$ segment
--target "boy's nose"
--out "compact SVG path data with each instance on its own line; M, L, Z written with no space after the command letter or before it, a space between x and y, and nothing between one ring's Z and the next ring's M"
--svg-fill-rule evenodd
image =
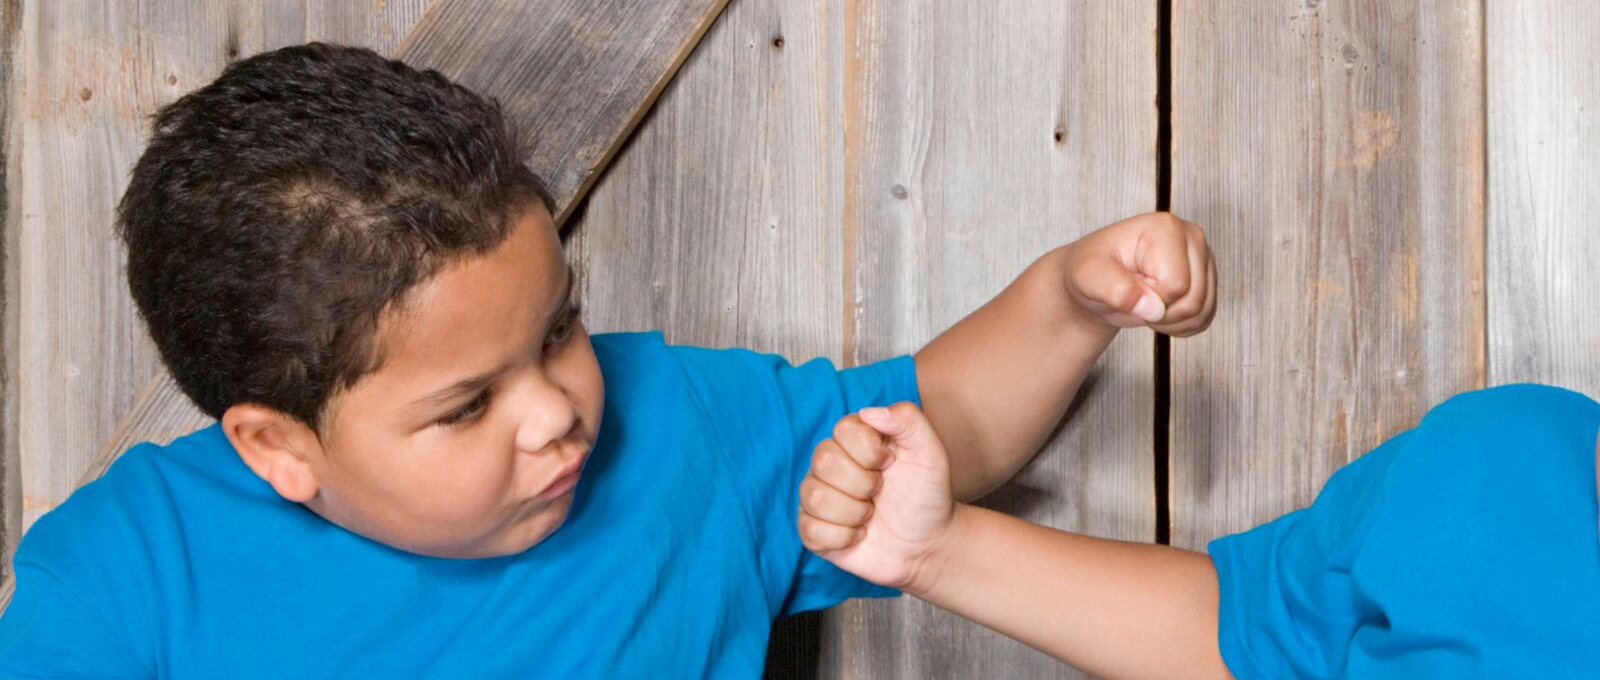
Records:
M527 393L524 408L524 414L516 435L515 443L519 451L535 453L545 450L549 445L567 435L577 424L578 414L571 398L562 387L544 376L535 378Z

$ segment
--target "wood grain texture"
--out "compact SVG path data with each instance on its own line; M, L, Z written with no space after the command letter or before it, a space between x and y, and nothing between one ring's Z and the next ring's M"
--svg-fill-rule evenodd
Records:
M581 270L586 322L596 331L664 329L669 341L715 347L737 346L781 354L795 362L819 356L841 361L841 134L839 9L824 0L741 0L730 5L680 71L649 117L593 190L575 233L571 252ZM826 620L812 615L781 622L774 630L768 678L815 678Z
M1173 544L1199 549L1211 538L1248 528L1308 503L1333 471L1415 422L1433 403L1485 382L1482 24L1478 2L1470 0L1233 3L1212 0L1175 3L1173 26L1173 210L1209 229L1219 266L1219 314L1207 334L1172 344L1171 495Z
M100 3L87 0L51 2L27 1L21 33L25 98L22 108L22 217L16 255L19 306L17 418L23 477L23 512L25 525L66 497L140 389L161 369L135 312L122 277L122 253L112 228L113 209L144 140L147 116L190 89L210 80L230 61L265 48L262 11L233 2Z
M996 294L1039 255L1120 218L1154 209L1156 178L1156 4L1042 0L996 3L936 3L889 0L855 4L847 122L845 220L854 267L847 318L853 321L853 358L866 362L914 350ZM1155 535L1153 464L1153 334L1131 330L1118 339L1096 367L1073 414L1036 461L983 504L1051 527L1147 542ZM1082 674L1020 644L921 602L906 598L845 606L833 672L847 678L1069 678Z
M528 132L535 145L529 163L541 176L558 204L557 224L561 224L686 57L729 0L546 0L437 0L395 55L413 65L433 68L480 93L500 99L519 128Z
M23 157L18 180L7 185L18 227L7 232L8 330L6 355L12 370L5 413L8 447L25 472L5 489L8 513L21 511L15 521L23 527L64 499L79 483L103 471L128 444L145 440L165 442L208 421L178 392L161 369L128 296L122 276L123 256L112 227L113 210L146 136L147 117L159 107L214 78L229 62L269 49L319 38L361 43L350 3L171 0L157 3L24 0L18 41L26 66L18 75L27 96L15 110ZM402 27L414 23L423 6L414 0L377 7L371 25ZM8 552L20 531L6 532Z
M16 401L19 363L17 359L18 314L16 253L21 216L20 127L14 109L21 101L20 60L16 58L22 9L20 0L2 0L0 4L0 245L0 313L0 604L9 599L10 553L22 532L22 491L20 469L20 451L17 445Z
M1600 127L1595 117L1600 108L1600 49L1593 37L1600 34L1600 4L1548 1L1488 2L1488 127L1490 147L1489 276L1490 381L1495 384L1537 380L1600 396L1600 320L1593 315L1596 305L1590 283L1600 258L1600 230L1594 223L1600 208L1595 162L1600 156Z

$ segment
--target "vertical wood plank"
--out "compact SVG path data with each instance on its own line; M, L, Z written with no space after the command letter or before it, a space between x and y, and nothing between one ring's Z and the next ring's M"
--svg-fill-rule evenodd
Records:
M740 0L731 4L694 52L635 135L595 187L575 231L572 254L584 272L582 286L587 324L600 331L664 328L670 342L715 346L738 346L781 354L795 361L821 356L841 361L841 292L840 59L839 10L827 1ZM822 621L815 614L778 624L768 677L814 678Z
M1481 3L1471 0L1230 3L1179 0L1174 9L1173 202L1175 211L1209 229L1219 261L1219 314L1210 332L1172 345L1171 485L1174 544L1198 549L1213 537L1245 529L1309 503L1332 471L1414 423L1427 408L1456 392L1481 386L1485 382L1483 277L1484 183Z
M936 3L888 1L852 4L855 41L845 47L849 59L844 218L853 258L853 358L869 361L911 351L998 293L1035 258L1107 223L1154 208L1156 183L1156 3L1037 0L1002 3ZM1068 423L1031 466L983 504L1047 525L1102 536L1147 541L1154 539L1152 403L1153 335L1139 331L1124 333L1103 357ZM1080 673L1020 644L921 602L909 599L847 604L837 657L839 675L852 678L1082 677Z
M161 106L214 78L227 63L260 51L310 39L332 38L361 43L350 4L323 3L310 7L290 2L172 0L141 4L27 0L21 42L28 66L22 76L27 94L21 117L23 153L20 226L15 256L19 360L15 400L8 404L8 416L17 418L16 438L23 469L21 495L24 526L62 500L75 488L85 469L103 469L102 446L160 367L126 292L122 276L122 254L112 228L113 211L133 162L142 150L148 116ZM368 26L409 27L423 9L414 0L379 7ZM165 422L189 425L205 420L187 403L174 402ZM170 426L160 434L182 434ZM337 29L336 37L318 34Z
M835 87L836 36L828 3L752 0L733 4L707 36L589 198L573 246L587 273L583 283L586 316L595 330L665 329L671 342L721 347L740 346L802 359L820 355L840 360L838 117Z
M1600 4L1535 0L1527 2L1488 2L1488 122L1490 146L1489 275L1490 379L1494 384L1537 380L1600 396L1600 328L1591 281L1600 256L1600 230L1594 223L1600 208L1595 162L1600 156L1600 47L1593 37L1600 34Z
M19 152L21 147L20 128L15 110L21 103L21 83L16 56L22 8L22 0L4 0L0 5L0 602L7 601L6 584L10 582L10 555L22 531L22 491L15 405L17 400L18 369L20 365L17 359L18 293L16 256L21 213Z

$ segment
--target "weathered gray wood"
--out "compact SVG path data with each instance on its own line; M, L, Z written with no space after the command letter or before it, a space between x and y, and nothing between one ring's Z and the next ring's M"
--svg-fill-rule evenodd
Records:
M135 399L130 411L123 417L81 476L77 485L86 484L100 477L118 456L132 446L145 442L164 444L210 424L213 420L196 409L171 379L168 373L163 371Z
M438 0L371 0L364 2L345 0L303 0L306 6L303 38L283 40L280 44L286 45L306 41L321 41L364 46L384 54L393 53L414 28L424 12Z
M729 0L545 0L437 0L395 54L409 63L434 68L476 91L499 98L518 125L530 133L535 145L528 163L537 170L558 203L557 224L562 223L716 17Z
M1600 256L1600 196L1594 188L1600 177L1594 166L1600 155L1600 128L1594 121L1600 109L1600 47L1593 38L1600 33L1600 5L1542 0L1519 2L1500 0L1487 3L1488 50L1489 226L1489 294L1490 379L1492 383L1535 381L1556 384L1600 397L1600 325L1592 282Z
M104 469L103 444L112 431L139 432L118 420L134 405L135 391L148 386L161 371L129 301L121 275L121 254L111 229L112 209L143 141L147 116L166 103L213 78L230 61L288 43L327 37L355 40L344 3L332 17L333 5L222 3L189 0L137 5L76 0L69 2L29 2L22 40L28 59L24 121L24 214L19 252L22 377L16 405L24 470L24 520L27 524L70 494L85 469ZM147 427L151 437L170 432L175 423L195 423L196 411L182 400L157 399L170 410L134 409L153 419ZM385 26L413 23L401 10L421 11L419 3L398 3L383 16ZM338 28L337 36L321 36L314 31ZM164 398L157 389L143 392Z
M841 129L839 9L831 3L776 0L741 0L732 4L703 40L628 145L597 184L574 235L573 255L581 269L585 315L591 329L605 331L662 328L670 341L711 346L743 346L800 360L818 356L842 359ZM769 677L813 678L821 632L816 617L781 623L774 631L776 653L769 669Z
M911 351L998 293L1037 256L1115 220L1154 209L1156 192L1156 3L1036 0L1001 3L886 1L858 4L853 42L847 46L845 215L847 260L857 263L847 287L846 317L854 336L851 358L868 361ZM1155 539L1152 414L1153 334L1131 330L1118 339L1098 365L1074 414L1037 461L984 504L1046 525L1108 537L1147 541ZM1079 672L1004 637L915 600L848 604L830 673L853 678L1083 677Z
M1483 290L1484 168L1481 4L1473 0L1240 3L1214 0L1175 3L1173 38L1173 209L1210 230L1219 263L1219 312L1209 333L1173 344L1171 443L1172 534L1174 544L1199 548L1212 538L1251 527L1309 502L1334 470L1412 424L1432 403L1485 382Z
M21 217L7 233L8 332L6 353L10 371L5 413L8 447L21 461L20 485L9 481L7 512L22 511L15 521L23 527L61 501L83 480L99 473L130 443L145 440L166 441L206 421L167 381L138 321L122 279L122 256L112 230L112 212L146 135L147 116L185 92L211 80L230 61L281 45L325 38L361 43L348 3L170 1L157 3L106 3L89 0L25 0L18 40L27 67L18 74L26 93L14 125L20 127L23 162L7 193L16 200L7 212ZM410 26L423 8L414 0L377 8L373 25ZM5 532L8 553L21 530Z
M16 252L21 215L19 154L21 143L14 107L21 102L21 81L18 71L20 61L15 56L21 18L21 0L0 1L0 604L10 599L6 585L10 580L10 553L22 531L22 492L15 406L18 380L17 341L18 313Z

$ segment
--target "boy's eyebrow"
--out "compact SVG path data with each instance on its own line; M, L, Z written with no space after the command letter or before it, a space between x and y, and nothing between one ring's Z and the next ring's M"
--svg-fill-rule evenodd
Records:
M490 370L459 381L447 387L429 394L413 402L410 409L418 413L423 414L462 395L478 391L491 383L507 368L503 364ZM546 325L571 305L571 296L574 285L575 274L573 268L569 267L563 294L556 298L557 302L556 306L546 318Z

